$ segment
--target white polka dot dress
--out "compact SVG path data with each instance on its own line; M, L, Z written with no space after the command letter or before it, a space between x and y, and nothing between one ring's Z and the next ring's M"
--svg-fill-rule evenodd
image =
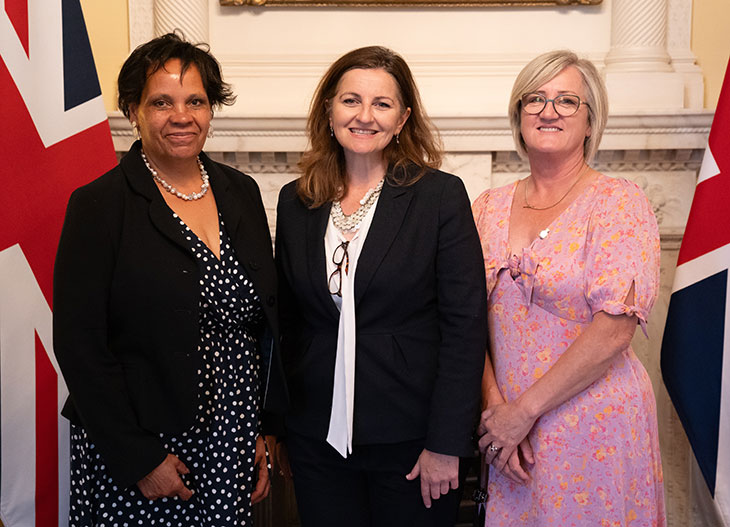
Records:
M69 527L127 527L138 526L195 527L220 527L252 525L250 498L253 487L255 440L258 433L260 355L255 337L264 321L263 311L253 286L233 251L221 217L220 222L221 260L180 221L183 232L198 263L200 272L200 340L198 348L204 366L198 373L198 406L195 426L179 435L160 434L167 451L179 457L191 471L182 477L187 487L195 492L187 503L177 498L164 498L153 501L146 500L135 485L125 489L117 487L83 428L71 425L71 492Z

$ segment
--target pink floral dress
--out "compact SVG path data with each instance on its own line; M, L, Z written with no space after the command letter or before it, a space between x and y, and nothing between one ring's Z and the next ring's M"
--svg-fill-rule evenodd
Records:
M516 184L486 191L474 202L473 209L481 239L487 280L490 345L497 382L504 398L512 401L542 376L591 322L595 312L636 315L645 334L646 319L657 295L659 278L659 236L655 217L643 192L632 182L599 175L548 227L547 237L537 239L519 255L513 256L508 245L509 217ZM659 449L655 400L648 374L629 346L596 382L555 409L539 417L528 436L537 460L529 469L532 479L526 486L513 483L493 469L489 477L486 526L661 526L665 525L663 481ZM623 304L633 282L635 286L635 306Z

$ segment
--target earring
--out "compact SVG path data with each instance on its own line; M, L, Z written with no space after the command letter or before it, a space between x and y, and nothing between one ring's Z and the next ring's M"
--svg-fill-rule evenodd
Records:
M395 135L397 145L401 144L399 142L399 133Z
M140 131L138 125L136 121L132 121L131 123L133 135L134 139L137 140L141 139L141 136Z
M329 127L330 131L330 136L333 137L334 137L334 131L332 126L331 123Z
M209 124L209 129L207 135L208 138L213 138L214 134L214 129L212 123L210 126Z

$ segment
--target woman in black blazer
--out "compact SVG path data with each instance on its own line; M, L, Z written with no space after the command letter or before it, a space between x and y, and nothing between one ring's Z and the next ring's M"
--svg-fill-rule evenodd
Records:
M222 82L218 62L207 52L170 33L137 48L126 61L119 76L119 106L141 137L113 170L72 193L57 255L54 278L54 348L70 393L62 413L72 421L70 526L113 525L251 525L251 504L268 494L267 460L259 423L261 407L283 413L287 401L278 349L276 277L267 222L258 187L250 177L211 160L201 151L210 127L213 107L234 101L228 85Z
M276 253L280 279L283 355L292 401L287 420L287 440L302 526L447 526L455 523L459 500L459 457L474 454L471 437L479 410L480 378L485 358L486 326L483 261L466 191L459 178L436 170L442 158L408 66L399 55L383 47L365 47L344 55L328 69L313 99L307 127L311 146L300 161L302 176L282 189L278 203Z

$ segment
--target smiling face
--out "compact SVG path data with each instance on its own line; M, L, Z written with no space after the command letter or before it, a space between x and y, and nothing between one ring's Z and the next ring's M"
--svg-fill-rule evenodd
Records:
M391 75L382 69L353 69L346 72L340 80L336 93L330 102L330 125L338 142L344 149L346 162L351 163L369 157L381 162L383 156L383 152L394 136L399 133L410 115L410 108L403 108L397 83Z
M181 62L177 59L172 59L148 78L138 105L130 105L130 120L137 122L140 132L145 153L158 166L173 162L195 159L202 149L208 132L212 116L211 107L198 69L192 64L182 76L181 72Z
M551 154L562 154L567 157L572 156L578 156L583 157L583 148L585 139L591 135L591 128L588 117L589 107L585 104L581 104L577 112L569 117L562 117L556 113L552 103L548 103L542 112L536 115L531 115L521 110L520 130L526 146L528 157L538 153ZM571 66L564 69L552 79L538 88L535 92L544 96L549 99L565 94L578 95L582 102L586 100L585 88L581 74L577 69Z

